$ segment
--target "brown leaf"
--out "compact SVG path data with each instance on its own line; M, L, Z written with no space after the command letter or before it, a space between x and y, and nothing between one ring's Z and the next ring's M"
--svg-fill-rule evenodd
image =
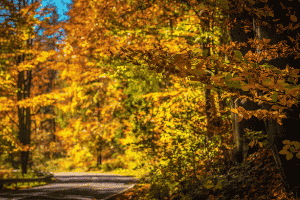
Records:
M297 17L294 15L290 15L290 17L291 21L296 22L297 22Z

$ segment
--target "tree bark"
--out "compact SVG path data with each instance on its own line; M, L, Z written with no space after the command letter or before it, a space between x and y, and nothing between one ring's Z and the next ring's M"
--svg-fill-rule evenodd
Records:
M19 105L18 108L19 130L18 138L19 136L19 141L24 145L30 145L31 125L31 118L30 107L25 108L23 107L22 109ZM17 95L18 101L20 101L27 98L30 98L30 90L32 77L31 74L31 70L27 70L29 71L25 71L19 72L17 85L18 91ZM21 151L21 162L22 174L26 174L27 172L27 167L29 155L29 151L28 150L26 151ZM25 60L24 59L24 55L18 57L18 63L20 63Z
M97 167L101 166L102 164L102 146L100 145L98 145L97 152Z

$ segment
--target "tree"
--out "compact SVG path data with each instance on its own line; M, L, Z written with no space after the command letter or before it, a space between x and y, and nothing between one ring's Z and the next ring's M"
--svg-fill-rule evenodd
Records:
M6 128L2 130L2 137L16 147L12 151L20 151L20 157L22 170L22 174L27 173L27 168L29 153L34 147L31 142L31 126L34 107L42 103L33 98L33 93L37 92L32 89L32 84L35 80L32 74L32 70L36 64L43 62L45 58L49 57L51 52L44 54L43 51L37 51L32 44L32 40L35 35L33 24L42 24L39 20L32 16L36 14L35 10L39 7L39 2L37 1L28 6L29 3L25 1L20 1L17 3L5 1L1 1L1 7L5 8L6 12L5 16L9 16L3 23L6 27L6 29L0 30L4 32L12 31L13 35L8 35L6 42L9 51L2 52L1 56L4 58L6 66L9 70L10 82L2 83L1 84L10 90L15 91L6 97L2 97L2 106L1 111L4 115L3 124ZM16 131L17 135L13 135ZM12 153L11 148L9 153Z
M23 108L18 106L18 136L19 141L24 145L30 144L30 125L31 121L30 114L30 108ZM27 71L22 71L18 73L17 80L17 100L20 101L30 97L30 89L32 77L31 76L31 70ZM14 5L10 5L9 10L11 13L13 20L17 20L15 25L16 33L20 33L30 31L24 27L23 21L21 17L21 13L16 13L17 10L21 11L22 8L26 6L24 1L23 5L19 1L18 7ZM26 173L27 169L27 166L29 151L21 151L21 155L22 173ZM15 37L14 39L18 46L14 46L10 47L15 49L13 50L21 50L26 49L30 47L29 40L24 45L24 41L21 40ZM27 59L27 55L22 54L18 53L20 54L15 57L17 65L25 61L25 56Z

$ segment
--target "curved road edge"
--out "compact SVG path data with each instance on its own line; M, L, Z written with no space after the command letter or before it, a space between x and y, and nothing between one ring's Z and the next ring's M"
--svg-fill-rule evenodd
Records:
M133 185L116 194L114 194L104 199L105 200L114 200L116 196L124 194L126 192L131 189L136 185L134 183Z

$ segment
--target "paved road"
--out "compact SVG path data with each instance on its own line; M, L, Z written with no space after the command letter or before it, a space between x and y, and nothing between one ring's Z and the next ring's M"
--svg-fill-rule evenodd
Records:
M106 199L111 196L117 194L133 187L135 182L138 180L133 177L127 176L110 175L95 173L78 173L68 172L66 173L53 173L54 177L57 181L49 185L15 191L6 191L0 190L0 200L38 200L64 200L68 199L69 200L73 199L78 200L93 200Z

